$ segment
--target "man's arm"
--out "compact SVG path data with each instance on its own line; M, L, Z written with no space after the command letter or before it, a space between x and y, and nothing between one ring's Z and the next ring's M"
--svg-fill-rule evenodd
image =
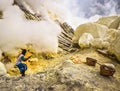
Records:
M27 57L29 58L24 58L24 55L23 57L22 55L21 60L26 61L32 56Z

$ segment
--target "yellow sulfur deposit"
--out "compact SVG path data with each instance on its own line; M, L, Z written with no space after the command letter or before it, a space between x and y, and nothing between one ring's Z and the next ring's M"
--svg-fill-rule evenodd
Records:
M38 54L36 53L32 54L29 52L28 51L25 57L27 57L31 55L33 56L28 60L25 62L23 63L27 64L28 68L28 71L27 69L26 74L33 74L38 72L42 72L49 68L49 66L54 66L55 64L55 62L59 61L55 59L60 57L60 55L55 53L49 52L43 52ZM9 76L15 76L20 75L19 70L16 66L15 68L15 62L17 57L15 58L13 58L11 59L15 61L9 66L7 66L7 71L8 69L7 73L11 75Z

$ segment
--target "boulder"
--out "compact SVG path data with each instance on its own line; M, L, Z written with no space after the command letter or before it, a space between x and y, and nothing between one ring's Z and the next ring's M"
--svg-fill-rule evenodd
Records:
M104 38L106 35L107 30L108 32L108 28L106 26L95 23L86 23L88 24L83 24L77 27L74 33L73 40L72 38L73 43L78 43L79 38L81 37L83 33L90 33L93 37L94 38Z
M91 42L91 46L97 48L108 48L108 47L110 44L108 41L104 40L101 38L95 38L97 39L93 39Z
M92 35L89 33L83 33L81 37L79 38L79 42L78 43L81 48L85 48L86 46L86 48L90 46L91 41L94 39Z
M3 63L0 62L0 75L5 75L7 72L5 67Z
M109 28L118 29L119 28L120 20L120 16L110 16L108 17L103 17L99 19L96 23L104 25L108 27Z
M113 43L120 40L117 39L116 41L116 37L120 36L118 35L119 33L117 32L120 32L116 29L111 29L113 28L109 29L107 24L105 27L104 25L108 23L106 23L102 25L95 23L86 23L88 24L83 24L81 25L75 30L73 40L72 38L73 42L73 43L77 44L82 48L90 47L90 46L98 48L104 48L108 49L109 47L110 52L118 56L118 55L115 50L117 49L111 47L115 46ZM115 21L110 24L114 25L115 24L116 26L116 22ZM114 17L111 19L115 18L116 17ZM116 18L117 20L119 17ZM109 19L105 21L107 21L110 19L108 18ZM119 43L118 41L117 44ZM113 51L114 49L114 53Z

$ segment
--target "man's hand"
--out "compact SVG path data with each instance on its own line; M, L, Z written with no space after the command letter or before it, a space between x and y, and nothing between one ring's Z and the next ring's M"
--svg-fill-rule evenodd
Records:
M32 55L28 57L28 59L32 57Z
M30 56L26 58L23 60L26 61L32 56Z

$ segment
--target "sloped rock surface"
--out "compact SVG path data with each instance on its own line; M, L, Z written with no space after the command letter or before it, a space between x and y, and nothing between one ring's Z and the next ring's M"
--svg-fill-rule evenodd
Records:
M119 62L120 62L120 30L116 35L115 39L111 42L110 47L108 48L110 52L116 56Z
M0 62L0 75L5 75L7 72L5 67L3 63Z
M96 23L97 23L107 26L109 28L118 29L119 28L120 20L120 16L110 16L108 17L103 17L99 19Z
M58 69L57 73L58 81L63 84L65 84L71 89L65 91L93 91L97 90L98 91L102 91L103 89L107 91L111 90L112 91L118 91L119 88L116 88L117 84L115 87L110 87L113 85L112 81L117 81L118 84L119 82L120 81L115 78L107 78L107 79L103 77L100 76L99 71L98 73L94 67L85 66L85 64L75 65L69 62L69 64L68 64L67 60L65 63L63 63L62 67L59 69ZM103 87L100 83L102 79L103 80L104 78L104 82L101 83L105 85ZM106 84L110 82L111 82L110 84ZM105 88L107 87L108 89Z
M19 77L21 76L15 77L10 77L4 76L0 77L0 90L3 91L104 91L102 90L109 91L119 91L120 87L119 88L120 81L119 77L116 76L116 75L113 77L105 77L100 75L99 72L99 67L92 67L87 65L83 63L79 64L75 64L70 60L65 60L58 66L53 67L55 68L50 68L50 69L44 72L40 72L36 74L31 75L27 75L24 77ZM116 70L118 71L118 69ZM118 72L116 73L118 74Z

